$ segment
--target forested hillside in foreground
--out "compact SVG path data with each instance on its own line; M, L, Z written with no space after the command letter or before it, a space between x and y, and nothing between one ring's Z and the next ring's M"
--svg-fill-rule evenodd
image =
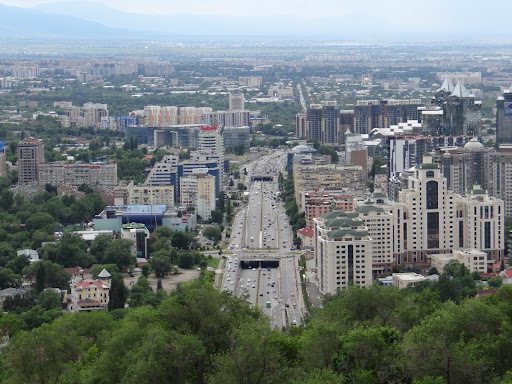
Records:
M0 382L7 383L292 383L452 383L512 383L510 348L512 341L512 286L502 286L497 294L481 298L466 298L457 304L450 300L442 301L436 291L428 287L399 291L395 288L376 286L368 289L352 288L326 300L324 307L313 312L304 328L293 328L288 332L271 330L267 319L243 300L217 291L205 282L198 280L180 287L156 307L143 307L95 313L68 314L31 331L19 331L12 337L10 345L0 357Z

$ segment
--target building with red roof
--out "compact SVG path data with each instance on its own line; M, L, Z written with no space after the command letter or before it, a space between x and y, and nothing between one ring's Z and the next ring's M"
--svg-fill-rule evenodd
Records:
M297 235L301 240L303 250L304 249L313 249L314 247L314 232L312 229L305 227L307 228L298 229L297 231Z
M96 280L87 279L76 281L71 283L71 287L70 302L67 309L71 312L80 312L84 311L89 312L93 310L103 310L108 307L110 286L111 284L111 276L109 272L103 269Z

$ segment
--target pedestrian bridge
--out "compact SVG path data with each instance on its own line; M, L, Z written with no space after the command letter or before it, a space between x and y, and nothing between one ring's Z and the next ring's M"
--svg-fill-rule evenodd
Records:
M273 176L267 175L255 175L251 177L251 181L273 181Z
M240 264L241 268L245 269L260 268L278 268L279 266L279 259L263 258L256 258L254 259L245 259L240 261Z

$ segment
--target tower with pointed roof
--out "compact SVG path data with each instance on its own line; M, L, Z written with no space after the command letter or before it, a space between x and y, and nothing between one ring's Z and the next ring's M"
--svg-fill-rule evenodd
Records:
M442 107L443 105L451 94L454 91L455 87L448 76L446 76L444 81L440 88L437 89L431 102L431 104Z
M459 135L479 135L481 126L481 101L475 101L475 97L469 93L460 80L454 88L452 92L442 104L443 112L443 133L446 135L458 136Z
M98 281L105 285L110 287L111 283L111 274L105 269L103 269L99 274L97 278Z

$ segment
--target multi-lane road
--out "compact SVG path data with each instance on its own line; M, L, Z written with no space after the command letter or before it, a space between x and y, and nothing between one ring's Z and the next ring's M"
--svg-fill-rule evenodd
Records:
M273 327L279 329L300 324L304 313L304 304L300 287L298 264L298 256L292 247L292 234L285 211L279 197L277 177L286 160L286 152L276 150L273 154L264 156L247 166L248 174L246 178L249 194L248 203L236 213L233 223L230 247L232 254L228 254L223 274L222 289L231 291L236 295L247 298L251 304L260 308L271 320ZM255 263L254 260L271 260L272 263ZM259 176L264 176L261 181ZM252 262L250 268L248 262Z

